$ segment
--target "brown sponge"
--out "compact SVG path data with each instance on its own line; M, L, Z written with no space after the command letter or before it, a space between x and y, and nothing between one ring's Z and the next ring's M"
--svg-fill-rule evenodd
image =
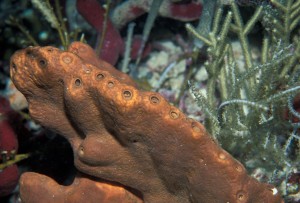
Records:
M15 53L11 58L11 76L15 85L25 96L29 103L29 110L33 119L42 125L62 135L70 142L74 152L74 161L77 169L83 173L109 181L115 182L138 191L142 194L142 201L160 203L170 202L239 203L249 202L258 203L278 203L283 202L277 189L270 185L261 183L247 175L244 167L216 143L206 131L203 125L187 117L178 109L170 104L158 93L139 90L131 79L125 74L118 71L106 63L99 60L88 45L75 41L66 52L52 47L30 47ZM30 191L31 184L25 184L25 179L20 189Z

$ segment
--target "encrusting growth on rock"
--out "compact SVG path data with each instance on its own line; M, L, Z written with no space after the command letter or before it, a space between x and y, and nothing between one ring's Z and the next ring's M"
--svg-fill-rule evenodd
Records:
M187 117L179 110L170 104L158 93L139 90L130 78L106 63L99 60L90 47L80 42L74 42L66 52L52 47L30 47L16 52L11 59L11 77L15 85L25 96L28 100L30 113L33 119L42 125L64 136L70 143L73 149L75 165L80 172L107 181L114 182L140 194L136 196L128 191L127 197L138 198L145 202L208 202L212 203L223 202L233 203L237 202L270 203L283 202L277 189L270 185L261 183L247 175L245 168L214 141L201 124ZM30 175L25 173L21 179L21 191L31 191L36 189L40 184L41 175L31 173ZM30 203L35 197L27 193L21 193L22 199ZM56 192L52 184L42 185L45 190ZM69 194L61 185L60 189L67 200ZM86 195L87 200L93 197ZM119 195L125 195L123 190Z

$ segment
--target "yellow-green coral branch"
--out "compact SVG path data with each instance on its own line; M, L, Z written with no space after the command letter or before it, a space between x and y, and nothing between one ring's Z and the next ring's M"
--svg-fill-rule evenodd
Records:
M254 14L251 18L247 23L244 28L243 33L244 35L248 35L250 31L251 31L255 24L260 18L262 16L263 6L259 6L259 8L257 8Z
M291 20L291 15L290 10L291 12L292 1L294 0L287 0L287 4L286 9L287 7L287 13L286 11L284 21L285 29L285 36L284 34L286 42L287 43L289 41L290 37L290 31L291 33L290 26L291 22L292 18Z
M298 7L299 9L300 4L300 0L297 0L299 1L295 1L297 2L293 4L291 8L293 10L297 9Z
M227 78L228 78L226 73L226 69L224 68L222 68L220 72L220 86L221 92L220 90L221 99L223 100L227 98L228 98L228 93L227 82Z
M270 41L268 37L264 37L262 45L261 61L262 64L265 64L266 63L268 59L269 47L269 43Z
M136 68L139 63L141 59L145 46L150 34L151 30L153 27L155 20L157 17L159 10L160 7L163 2L163 0L153 0L151 4L145 24L144 29L143 27L142 42L139 48L137 55L136 64Z
M289 28L291 31L299 24L300 19L300 15L292 21Z
M298 7L292 11L291 15L290 13L290 18L292 18L292 19L299 15L300 11L300 6ZM292 9L291 8L291 10L292 10Z
M9 16L9 19L5 22L8 24L10 24L17 27L27 38L32 44L32 45L37 46L39 46L38 42L37 42L27 29L21 24L20 24L18 20L12 16Z
M204 37L198 33L194 27L189 23L185 24L185 26L187 30L188 31L197 38L201 40L209 46L212 46L212 42L210 41L205 37Z
M49 0L31 0L32 4L44 15L45 19L49 22L51 26L57 30L62 44L65 50L66 48L67 50L67 46L65 38L64 31L61 26L54 12L53 13L53 9L50 4Z
M212 33L215 35L217 35L218 30L220 23L223 11L223 10L222 8L218 8L218 9L215 15L212 28Z
M242 19L240 13L236 4L232 1L231 4L230 3L234 16L235 24L237 25L238 29L241 29L238 31L242 32L243 24L242 20L240 19Z
M107 0L106 3L106 7L104 17L103 27L103 31L101 33L99 42L96 48L96 52L98 56L101 52L105 37L107 29L107 25L108 21L109 13L110 8L111 0Z
M56 29L57 29L62 45L65 50L67 49L67 46L65 38L64 31L62 28L62 26L58 19L53 10L53 8L50 3L49 0L46 0L46 4L47 9L45 8L43 8L47 10L45 11L44 12L47 13L48 12L51 17L53 22L52 21L53 25L52 26ZM42 12L43 14L43 11L41 11Z
M20 161L29 157L31 155L28 153L26 154L20 154L16 155L14 159L6 161L6 162L0 164L0 170L2 170L9 166L10 166Z
M64 35L63 34L64 39L65 47L66 49L69 44L69 37L65 23L65 22L62 15L61 8L59 0L55 0L55 7L57 16L59 23L60 28Z
M128 65L130 61L130 57L132 42L133 33L135 25L135 23L133 22L128 25L127 33L127 37L125 45L125 50L124 57L121 70L123 71L121 72L127 73L129 71L128 66Z
M271 0L269 1L273 4L279 9L283 12L286 13L287 12L287 8L280 3L276 0Z
M246 67L248 68L252 67L252 63L249 46L248 43L247 38L244 34L243 27L243 23L241 18L240 13L238 9L236 4L232 2L231 5L235 22L236 25L238 29L237 35L238 34L241 44L244 56L245 56Z
M219 39L217 40L219 40L224 43L225 43L225 38L227 37L230 26L232 19L232 12L228 12L228 13L223 24L222 30L221 30Z

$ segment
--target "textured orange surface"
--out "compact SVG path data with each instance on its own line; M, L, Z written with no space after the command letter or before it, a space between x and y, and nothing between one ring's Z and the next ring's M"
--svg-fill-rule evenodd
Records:
M15 85L25 96L29 103L29 110L33 119L44 126L64 136L71 143L74 153L74 161L77 169L83 173L106 180L115 182L141 192L144 202L187 202L232 203L236 202L271 203L283 202L276 188L259 182L247 175L244 167L216 143L206 131L203 125L187 117L178 109L170 104L158 93L153 92L139 91L129 77L98 59L90 47L79 42L74 42L66 52L52 47L32 47L16 52L11 59L11 76ZM20 191L33 187L24 180Z
M38 203L85 203L83 202L91 203L95 203L99 202L104 203L142 203L142 200L133 195L122 187L119 187L111 184L105 183L100 182L91 178L82 176L77 176L71 185L65 186L60 185L50 178L44 175L39 174L31 172L26 172L28 173L23 174L20 180L20 194L23 202Z

